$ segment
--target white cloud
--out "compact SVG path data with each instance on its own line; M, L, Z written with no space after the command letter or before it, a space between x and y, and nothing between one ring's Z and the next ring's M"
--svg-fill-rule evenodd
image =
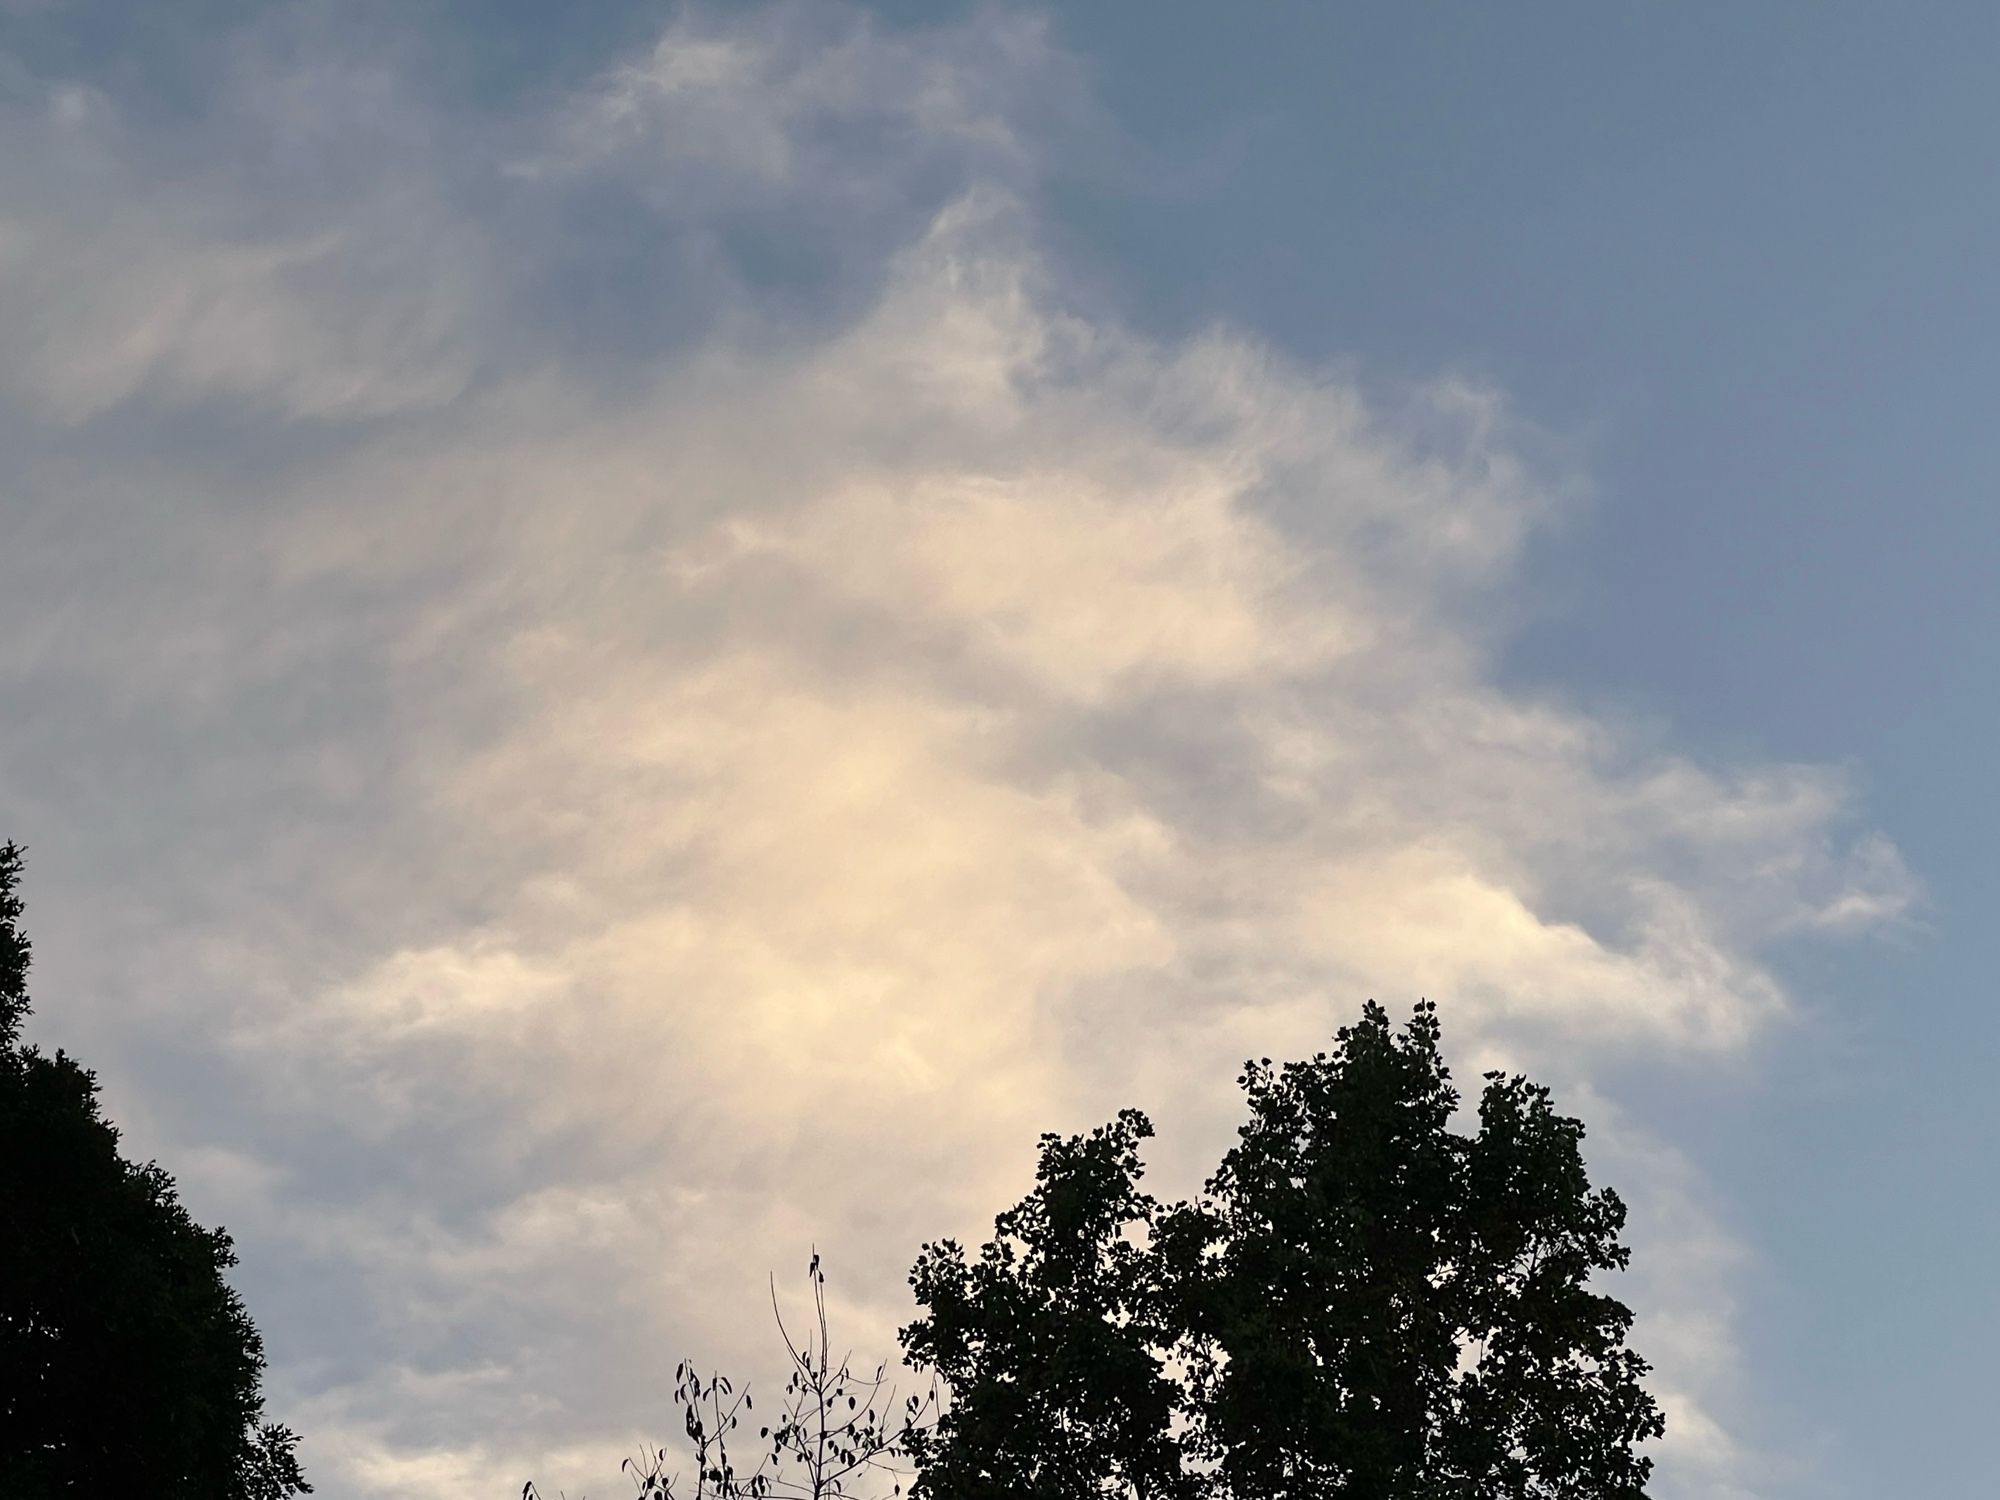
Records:
M1023 1184L1035 1135L1141 1103L1162 1121L1161 1177L1184 1189L1228 1134L1239 1058L1310 1051L1366 997L1440 1000L1454 1047L1582 1081L1607 1057L1691 1058L1744 1049L1788 1004L1760 949L1780 935L1894 920L1914 888L1886 841L1847 835L1844 785L1814 767L1697 768L1627 728L1496 685L1493 639L1522 545L1568 488L1521 460L1500 398L1450 382L1393 399L1224 331L1165 346L1079 314L1036 241L1034 110L1074 85L1039 26L1002 14L901 34L823 8L785 7L725 21L694 13L561 111L515 174L550 212L592 174L692 225L754 203L869 247L873 213L910 227L846 314L799 330L726 328L660 351L623 385L544 350L477 385L522 340L471 267L544 253L434 195L415 201L408 240L374 220L243 242L191 230L162 185L80 262L72 221L26 212L0 316L30 329L1 377L57 426L154 392L328 424L211 527L198 588L161 591L110 637L42 638L43 667L112 658L146 678L194 618L227 644L205 679L203 757L226 768L249 868L229 878L194 860L196 941L161 940L189 1006L181 1020L266 1082L235 1107L267 1132L264 1164L211 1159L229 1194L269 1194L257 1253L317 1264L329 1285L280 1343L360 1341L339 1360L279 1362L326 1495L453 1496L504 1481L606 1479L665 1397L663 1347L762 1356L762 1276L816 1236L854 1290L850 1330L888 1352L915 1243L979 1226ZM1737 1481L1724 1277L1641 1285L1676 1432L1661 1456L1689 1493ZM1639 1251L1683 1270L1701 1258L1660 1212ZM1640 1193L1680 1182L1670 1154L1622 1151ZM166 754L152 796L193 796ZM193 1101L169 1130L221 1130Z

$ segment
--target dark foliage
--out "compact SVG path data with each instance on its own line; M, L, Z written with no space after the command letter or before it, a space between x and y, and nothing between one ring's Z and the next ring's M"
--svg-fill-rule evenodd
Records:
M953 1394L949 1409L918 1444L918 1495L974 1500L1031 1495L1056 1500L1127 1494L1164 1497L1195 1494L1170 1426L1183 1400L1155 1353L1174 1336L1159 1314L1158 1263L1125 1235L1130 1224L1151 1222L1156 1205L1137 1189L1139 1141L1153 1133L1142 1114L1130 1110L1085 1138L1043 1137L1037 1189L996 1221L996 1236L971 1263L951 1241L926 1246L910 1278L919 1302L932 1310L902 1334L910 1363L937 1372Z
M1136 1111L1084 1138L1043 1137L1036 1189L996 1221L996 1237L971 1260L951 1241L925 1247L911 1278L924 1314L902 1332L909 1361L944 1378L951 1405L919 1446L918 1500L996 1500L1002 1496L1240 1500L1311 1495L1369 1500L1631 1500L1642 1495L1652 1465L1634 1449L1663 1430L1658 1408L1639 1383L1648 1366L1625 1346L1630 1311L1593 1287L1593 1276L1625 1267L1624 1208L1614 1193L1590 1188L1580 1150L1582 1125L1552 1109L1547 1091L1521 1078L1487 1074L1475 1136L1449 1130L1458 1096L1440 1054L1436 1010L1425 1003L1399 1034L1372 1001L1329 1053L1279 1067L1250 1063L1242 1077L1251 1116L1199 1200L1164 1209L1139 1190L1138 1143L1152 1132Z
M0 846L0 1494L11 1500L77 1495L140 1495L168 1500L277 1500L308 1491L295 1457L296 1435L261 1421L262 1342L225 1276L236 1260L227 1234L196 1225L178 1201L171 1177L156 1164L135 1165L119 1155L117 1128L101 1117L94 1076L60 1051L49 1057L18 1039L30 1006L25 985L30 951L20 928L20 849Z

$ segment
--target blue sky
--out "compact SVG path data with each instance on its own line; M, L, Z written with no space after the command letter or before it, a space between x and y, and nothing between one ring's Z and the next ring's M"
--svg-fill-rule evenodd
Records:
M1848 1496L1969 1491L1993 1303L1980 1275L1996 1215L1979 1188L1992 1109L1980 913L1990 895L1988 590L2000 549L1986 393L1995 385L1993 15L1982 7L1666 6L600 6L555 26L531 4L122 6L0 5L0 427L16 460L0 498L0 830L28 842L40 1030L99 1066L115 1117L239 1238L281 1409L331 1500L600 1482L649 1437L682 1349L756 1367L761 1276L815 1237L845 1280L849 1326L885 1345L915 1243L976 1228L1021 1184L1033 1136L1141 1103L1163 1124L1155 1169L1176 1188L1229 1129L1236 1058L1309 1049L1364 995L1437 998L1462 1066L1526 1065L1590 1119L1598 1171L1633 1200L1639 1335L1670 1399L1661 1495ZM901 1125L886 1141L796 1105L802 1079Z
M1768 1266L1756 1318L1770 1384L1804 1421L1898 1434L1874 1456L1853 1439L1851 1493L1944 1492L1977 1482L1953 1434L1971 1423L1995 1316L1971 1264L1995 1235L1995 1208L1978 1184L1992 1115L1986 1073L1995 1049L1980 912L1992 905L1995 827L1982 786L1993 731L1990 587L2000 556L1990 392L2000 384L2000 305L1988 270L2000 245L1989 58L2000 22L1987 7L1943 5L1910 15L1840 4L1721 7L1272 6L1248 15L1184 9L1155 27L1126 5L1080 7L1058 29L1094 66L1101 98L1136 137L1184 160L1228 161L1198 190L1141 203L1080 193L1068 212L1089 252L1112 262L1128 315L1171 330L1226 316L1309 358L1351 358L1391 377L1462 368L1494 381L1525 411L1583 444L1593 501L1539 559L1545 591L1504 659L1513 680L1649 718L1698 755L1771 754L1845 764L1928 890L1921 928L1894 942L1783 955L1810 1018L1761 1055L1756 1076L1683 1100L1681 1078L1653 1106L1700 1152Z

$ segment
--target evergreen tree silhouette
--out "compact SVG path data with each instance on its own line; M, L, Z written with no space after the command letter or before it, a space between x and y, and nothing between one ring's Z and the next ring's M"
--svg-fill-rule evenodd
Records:
M224 1274L236 1261L228 1234L197 1225L179 1202L170 1175L156 1164L135 1165L119 1154L117 1128L101 1116L94 1075L60 1050L51 1056L19 1039L30 1007L26 984L30 948L20 926L22 850L10 842L0 848L0 1495L9 1500L125 1495L172 1500L278 1500L309 1491L295 1456L296 1435L262 1420L262 1340Z

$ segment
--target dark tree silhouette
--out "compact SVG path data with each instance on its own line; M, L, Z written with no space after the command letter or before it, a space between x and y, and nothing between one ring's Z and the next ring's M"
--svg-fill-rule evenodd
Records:
M1138 1142L1152 1132L1136 1111L1084 1138L1043 1137L1036 1188L996 1223L996 1236L972 1261L951 1241L926 1246L911 1279L924 1314L902 1332L909 1361L944 1378L951 1403L919 1445L917 1500L996 1500L1003 1495L1271 1500L1305 1495L1364 1500L1632 1500L1643 1495L1652 1463L1634 1450L1664 1426L1640 1379L1649 1367L1625 1346L1629 1309L1593 1288L1594 1276L1625 1267L1624 1209L1614 1192L1590 1189L1580 1150L1583 1128L1526 1079L1488 1073L1474 1136L1448 1128L1459 1098L1441 1056L1436 1009L1423 1003L1400 1034L1372 1001L1329 1053L1274 1069L1267 1058L1242 1074L1251 1114L1199 1200L1164 1210L1139 1190Z
M952 1241L926 1246L910 1278L918 1301L931 1312L902 1331L906 1356L915 1368L934 1370L951 1392L951 1404L935 1426L916 1438L920 1473L913 1494L969 1500L1033 1495L1051 1500L1094 1500L1097 1496L1135 1494L1155 1500L1198 1493L1171 1427L1184 1399L1156 1352L1174 1340L1156 1260L1126 1235L1130 1225L1153 1222L1157 1205L1138 1189L1138 1143L1153 1132L1144 1115L1130 1110L1086 1137L1043 1136L1036 1189L996 1220L996 1236L970 1264Z
M26 981L30 950L20 927L21 850L0 845L0 1494L14 1500L77 1495L140 1495L171 1500L278 1500L307 1491L288 1428L262 1423L262 1341L224 1274L236 1261L227 1234L196 1225L178 1201L171 1177L156 1164L135 1165L119 1155L117 1129L100 1115L95 1077L60 1050L50 1057L19 1039L29 1008Z

